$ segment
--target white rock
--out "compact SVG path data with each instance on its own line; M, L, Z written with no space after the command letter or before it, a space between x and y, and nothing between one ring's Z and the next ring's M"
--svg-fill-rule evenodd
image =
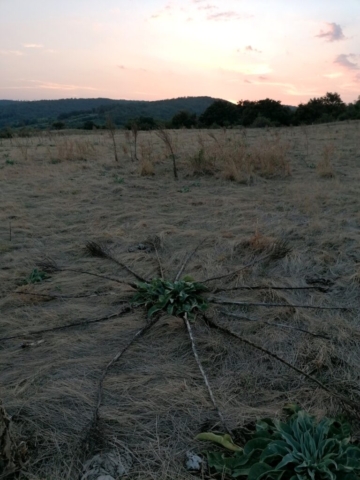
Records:
M187 459L185 465L186 463L186 466L187 470L200 471L201 469L201 465L203 462L203 460L197 455L189 451L186 452L186 457Z
M115 451L105 453L96 455L85 463L81 480L118 480L124 475L128 473L132 463L131 458L127 453L121 454Z

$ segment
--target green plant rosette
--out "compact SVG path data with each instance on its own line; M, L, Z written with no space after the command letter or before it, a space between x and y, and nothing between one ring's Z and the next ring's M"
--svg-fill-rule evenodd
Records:
M186 314L191 319L196 311L204 311L208 308L208 304L202 294L207 291L207 288L201 284L196 282L183 280L172 282L159 279L155 279L150 282L137 284L137 291L130 302L135 306L145 306L149 317L160 311L164 311L170 315L179 316Z

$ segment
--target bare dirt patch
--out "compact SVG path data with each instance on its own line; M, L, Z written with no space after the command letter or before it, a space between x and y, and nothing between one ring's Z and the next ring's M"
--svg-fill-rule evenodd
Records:
M360 128L358 122L308 127L262 130L200 131L170 131L180 180L173 179L173 159L168 158L162 142L154 133L138 133L137 160L133 158L132 136L116 133L119 161L115 163L112 139L104 132L85 135L78 132L0 141L0 310L0 398L12 421L12 440L26 443L28 460L21 466L20 479L81 479L84 465L98 454L128 462L127 479L174 479L199 478L185 469L186 451L202 452L204 446L193 439L201 430L223 431L192 353L191 343L182 320L166 314L113 365L105 379L97 430L83 441L96 404L96 389L104 368L146 322L145 311L131 308L119 316L133 290L117 282L74 272L78 269L130 282L136 280L117 264L84 255L84 247L89 240L106 245L118 259L149 280L159 275L157 254L161 259L165 277L172 280L186 255L203 241L183 272L198 281L230 273L261 257L274 242L285 241L290 250L282 256L257 263L236 275L211 283L212 288L267 286L266 290L234 290L220 293L216 296L242 302L286 304L281 307L213 305L207 313L213 319L318 379L331 389L358 402L359 397L360 219ZM210 327L199 318L192 325L199 354L226 424L237 434L243 425L261 416L277 416L286 402L295 402L314 413L334 415L344 411L344 404L273 358ZM44 257L52 258L64 270L42 278L33 270ZM98 319L103 321L31 335L37 331ZM303 309L293 305L349 308L345 310ZM277 290L270 287L307 287L302 290ZM155 237L158 243L156 251L148 246ZM357 436L360 431L353 419Z

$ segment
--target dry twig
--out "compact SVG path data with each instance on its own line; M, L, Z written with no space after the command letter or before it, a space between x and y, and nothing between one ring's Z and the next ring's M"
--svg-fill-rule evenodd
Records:
M300 308L308 309L331 310L342 310L347 311L350 309L347 307L325 307L309 305L300 305L286 304L274 303L252 302L245 302L229 300L225 299L209 298L209 302L216 304L227 305L249 306L272 307L277 307Z
M129 267L115 258L108 250L99 244L91 241L87 243L85 248L88 254L94 257L103 258L107 259L113 262L129 273L133 275L136 279L142 282L146 282L148 281L135 272Z
M106 321L115 318L119 317L131 311L131 307L128 306L119 312L109 315L97 319L91 320L87 320L82 322L78 322L56 327L29 332L25 334L19 334L12 336L0 338L0 342L3 341L34 335L55 331L62 330L70 328L79 326L83 326L91 324Z
M268 253L257 259L255 259L239 269L227 274L209 278L202 281L202 283L206 283L212 281L224 279L233 276L250 267L263 261L272 259L276 260L285 256L290 252L290 248L286 240L280 240L275 242L268 251Z
M229 335L235 338L251 347L260 351L282 363L288 367L317 385L332 396L336 398L346 405L358 412L360 411L360 405L356 402L334 391L326 386L321 382L314 377L308 374L302 370L291 364L282 358L261 346L245 338L229 329L218 324L209 318L203 315L204 320L206 324L213 328L217 329L224 333Z
M326 292L330 289L322 287L318 286L318 287L314 286L310 287L284 287L262 286L237 286L239 287L223 288L218 288L212 291L213 295L214 294L231 291L244 290L296 290L294 291L303 290L318 290L322 292Z
M238 320L243 320L262 323L268 325L272 327L290 329L304 333L305 333L314 337L323 338L323 339L332 340L329 336L321 334L317 334L301 328L287 325L283 324L272 323L268 321L253 319L246 317L245 316L232 313L221 310L220 312L225 315L230 317L240 319Z
M195 339L194 338L190 323L187 317L187 313L184 316L184 321L191 341L192 349L195 359L200 371L204 381L209 393L210 398L224 428L227 433L231 433L227 426L224 417L217 404L213 393L208 379L204 369L201 363L196 347Z
M204 242L206 240L202 240L196 247L196 248L185 257L175 277L174 281L178 281L184 270L193 256Z
M124 354L131 346L134 342L140 338L147 331L159 321L161 317L157 316L148 322L145 326L138 330L135 334L125 346L125 347L120 350L105 367L103 370L98 383L97 391L96 395L97 399L95 408L93 414L92 418L88 427L85 434L84 443L86 443L91 432L96 429L96 425L98 420L99 410L102 402L103 384L105 378L109 370Z
M117 283L130 286L136 289L136 285L130 282L126 282L115 278L87 271L76 269L59 267L53 260L42 261L37 263L37 266L45 272L49 274L59 272L69 272L88 275L107 280L116 282Z

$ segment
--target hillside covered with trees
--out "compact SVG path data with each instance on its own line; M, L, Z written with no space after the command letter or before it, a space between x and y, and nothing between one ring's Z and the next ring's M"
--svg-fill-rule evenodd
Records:
M66 99L62 100L22 102L16 101L0 101L0 136L9 135L9 128L53 128L57 129L72 128L88 129L107 128L110 123L113 127L130 129L134 125L140 130L149 130L158 128L159 124L164 125L169 128L207 128L243 126L256 128L311 124L360 119L360 97L353 103L345 104L338 93L327 93L323 97L313 98L297 107L284 106L281 102L267 98L257 101L241 100L236 104L224 100L207 97L183 97L169 100L151 101L137 101L102 99Z
M106 120L109 116L115 124L120 127L133 119L141 117L150 117L159 121L168 121L180 111L186 111L197 116L201 114L214 102L215 98L205 97L182 97L174 99L155 101L112 100L104 98L90 99L74 99L27 101L16 101L0 100L0 128L9 127L19 127L30 126L38 128L47 128L55 122L59 127L76 128L90 127L96 125L100 127L106 124Z

